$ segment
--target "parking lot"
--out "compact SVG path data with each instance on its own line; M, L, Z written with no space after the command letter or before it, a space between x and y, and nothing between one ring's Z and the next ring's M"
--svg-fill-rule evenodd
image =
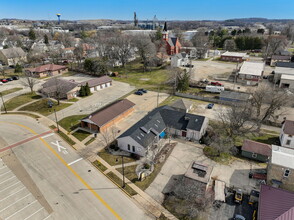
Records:
M0 201L0 219L8 219L15 220L19 219L30 220L36 219L37 220L42 220L49 219L50 216L43 206L39 202L33 195L24 185L14 174L4 163L0 158L0 192L1 196Z

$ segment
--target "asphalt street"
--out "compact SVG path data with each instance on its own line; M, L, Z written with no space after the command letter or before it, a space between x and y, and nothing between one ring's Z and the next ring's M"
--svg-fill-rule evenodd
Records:
M0 197L0 219L113 219L150 219L138 205L115 185L96 169L87 161L82 158L56 134L49 131L49 129L36 122L36 120L26 116L6 115L0 115L0 131L1 135L0 148L0 154L2 158L0 162L0 192L5 190L5 197ZM23 167L26 172L16 172ZM33 189L38 188L40 192ZM6 187L10 187L8 192Z

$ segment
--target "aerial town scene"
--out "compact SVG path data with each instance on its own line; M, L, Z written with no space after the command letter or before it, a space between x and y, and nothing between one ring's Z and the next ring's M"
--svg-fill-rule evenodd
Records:
M244 2L209 0L180 2L173 0L168 1L102 0L69 1L1 0L0 19L0 220L277 220L294 220L294 1L287 0L249 1Z

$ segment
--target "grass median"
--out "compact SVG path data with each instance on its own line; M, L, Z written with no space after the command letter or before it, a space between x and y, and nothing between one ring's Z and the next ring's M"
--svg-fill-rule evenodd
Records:
M110 173L107 173L107 176L119 186L121 187L122 185L122 179L121 179L116 175L112 172L108 172ZM125 190L129 195L133 196L137 194L137 192L131 188L128 184L125 184L125 187L122 189Z
M30 102L33 101L37 100L41 98L42 97L38 95L34 92L32 93L28 93L18 96L15 97L5 102L5 104L7 111L11 111L20 106Z
M22 88L13 88L11 89L10 89L0 92L2 95L3 96L7 95L11 93L13 93L17 91L22 90Z

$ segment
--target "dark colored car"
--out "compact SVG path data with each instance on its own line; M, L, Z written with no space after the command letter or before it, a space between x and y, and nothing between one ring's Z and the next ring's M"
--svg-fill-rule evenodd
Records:
M7 83L9 81L6 79L1 79L2 84L3 83Z
M5 79L8 81L13 81L13 78L10 77L10 78Z
M209 109L212 109L214 105L215 104L211 103L207 105L208 110Z
M143 92L141 91L137 91L133 94L139 95L143 95Z
M211 82L211 85L218 86L222 86L222 84L218 82Z
M193 68L194 66L195 65L187 64L186 63L185 67L189 67Z
M14 80L18 80L20 78L17 76L12 76L13 81Z
M146 92L148 91L142 88L137 90L144 93L148 93Z

